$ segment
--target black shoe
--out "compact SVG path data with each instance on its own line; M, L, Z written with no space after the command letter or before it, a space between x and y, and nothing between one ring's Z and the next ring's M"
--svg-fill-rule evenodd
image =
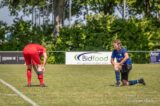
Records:
M141 78L137 81L141 84L146 85L146 84L143 78Z
M122 86L121 85L121 83L120 82L116 82L115 86L118 87Z
M40 87L48 87L44 84L40 84Z

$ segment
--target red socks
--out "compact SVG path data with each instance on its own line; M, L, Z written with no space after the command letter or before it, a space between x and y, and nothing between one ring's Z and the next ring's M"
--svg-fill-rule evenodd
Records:
M27 75L28 85L31 85L31 81L32 73L31 69L27 69Z
M44 83L43 78L43 74L39 74L41 75L38 75L38 78L40 82L40 85L43 85Z
M31 85L32 72L31 69L27 69L27 77L28 85ZM43 73L42 73L38 75L38 78L40 82L40 85L43 85L44 84L43 77Z

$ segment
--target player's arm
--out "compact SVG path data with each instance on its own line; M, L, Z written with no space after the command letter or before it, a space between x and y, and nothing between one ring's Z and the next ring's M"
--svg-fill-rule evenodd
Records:
M127 52L123 55L126 56L121 60L120 65L123 65L124 63L129 57L128 53Z
M33 65L33 68L36 73L37 75L38 73L38 67L35 65Z
M111 63L113 66L115 71L116 70L121 70L121 66L120 63L115 62L113 57L112 59L111 57Z
M114 66L115 65L114 58L111 58L111 64Z
M114 66L116 64L114 60L115 60L116 56L115 57L115 52L113 51L111 55L111 64Z
M43 68L46 64L47 60L47 53L45 51L43 54L44 59L43 57Z
M43 54L43 63L41 67L44 73L45 70L45 66L47 61L47 53L45 51Z

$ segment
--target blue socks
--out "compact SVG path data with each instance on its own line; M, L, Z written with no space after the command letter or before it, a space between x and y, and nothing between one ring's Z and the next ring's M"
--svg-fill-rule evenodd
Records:
M129 80L129 85L134 85L138 83L138 80L131 80L130 82Z
M120 82L120 72L119 71L115 71L116 79L117 82Z

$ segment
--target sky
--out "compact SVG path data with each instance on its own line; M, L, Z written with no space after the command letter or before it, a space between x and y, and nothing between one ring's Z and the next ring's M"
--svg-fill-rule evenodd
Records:
M10 13L8 7L2 7L4 8L0 8L0 21L6 22L8 25L12 25L13 24L13 20L15 17L10 15ZM26 20L31 20L32 19L31 15L29 16L27 16L22 19ZM73 16L71 20L72 20L71 23L73 24L76 19L76 16ZM67 25L69 24L69 20L67 18L65 21L66 26ZM51 20L52 18L51 13L49 17ZM18 14L23 15L23 13L21 12ZM40 21L41 19L41 24L43 20L41 17ZM36 21L37 22L38 22L38 18ZM81 16L80 18L82 18ZM34 21L36 20L32 20ZM0 1L1 1L2 0L0 0Z
M8 23L8 25L11 25L13 22L13 18L15 17L11 16L10 15L9 11L7 7L3 7L5 8L0 8L0 21L3 21Z
M10 15L9 11L7 7L3 7L5 8L0 8L0 21L3 21L8 23L8 25L11 25L13 22L13 18L15 17L10 16ZM2 0L0 0L1 3Z
M10 13L8 7L2 7L4 8L0 8L0 21L6 22L8 25L12 25L13 23L13 19L16 17L10 16ZM31 15L29 16L27 16L22 19L26 20L31 20L32 19ZM21 12L18 14L23 15L23 13ZM41 17L40 21L41 19L41 24L43 20ZM65 21L65 23L69 23L69 21ZM49 18L52 19L52 18L51 14ZM2 0L0 0L1 3ZM33 21L35 21L34 19ZM37 19L36 21L38 21Z
M13 24L13 20L15 17L10 15L10 13L8 7L3 7L5 8L0 8L0 21L6 22L8 25L12 25ZM22 19L26 20L30 20L33 18L31 16L27 16ZM69 23L68 20L65 20L65 23L68 24ZM21 12L18 14L22 15L24 13ZM50 14L49 18L51 19L52 17ZM42 22L42 17L41 19L41 24ZM0 0L0 1L1 1L2 0ZM73 16L73 18L74 18L74 17ZM33 19L33 21L34 21L34 20ZM38 20L37 19L37 21L38 21ZM72 21L72 23L73 23L73 22Z

